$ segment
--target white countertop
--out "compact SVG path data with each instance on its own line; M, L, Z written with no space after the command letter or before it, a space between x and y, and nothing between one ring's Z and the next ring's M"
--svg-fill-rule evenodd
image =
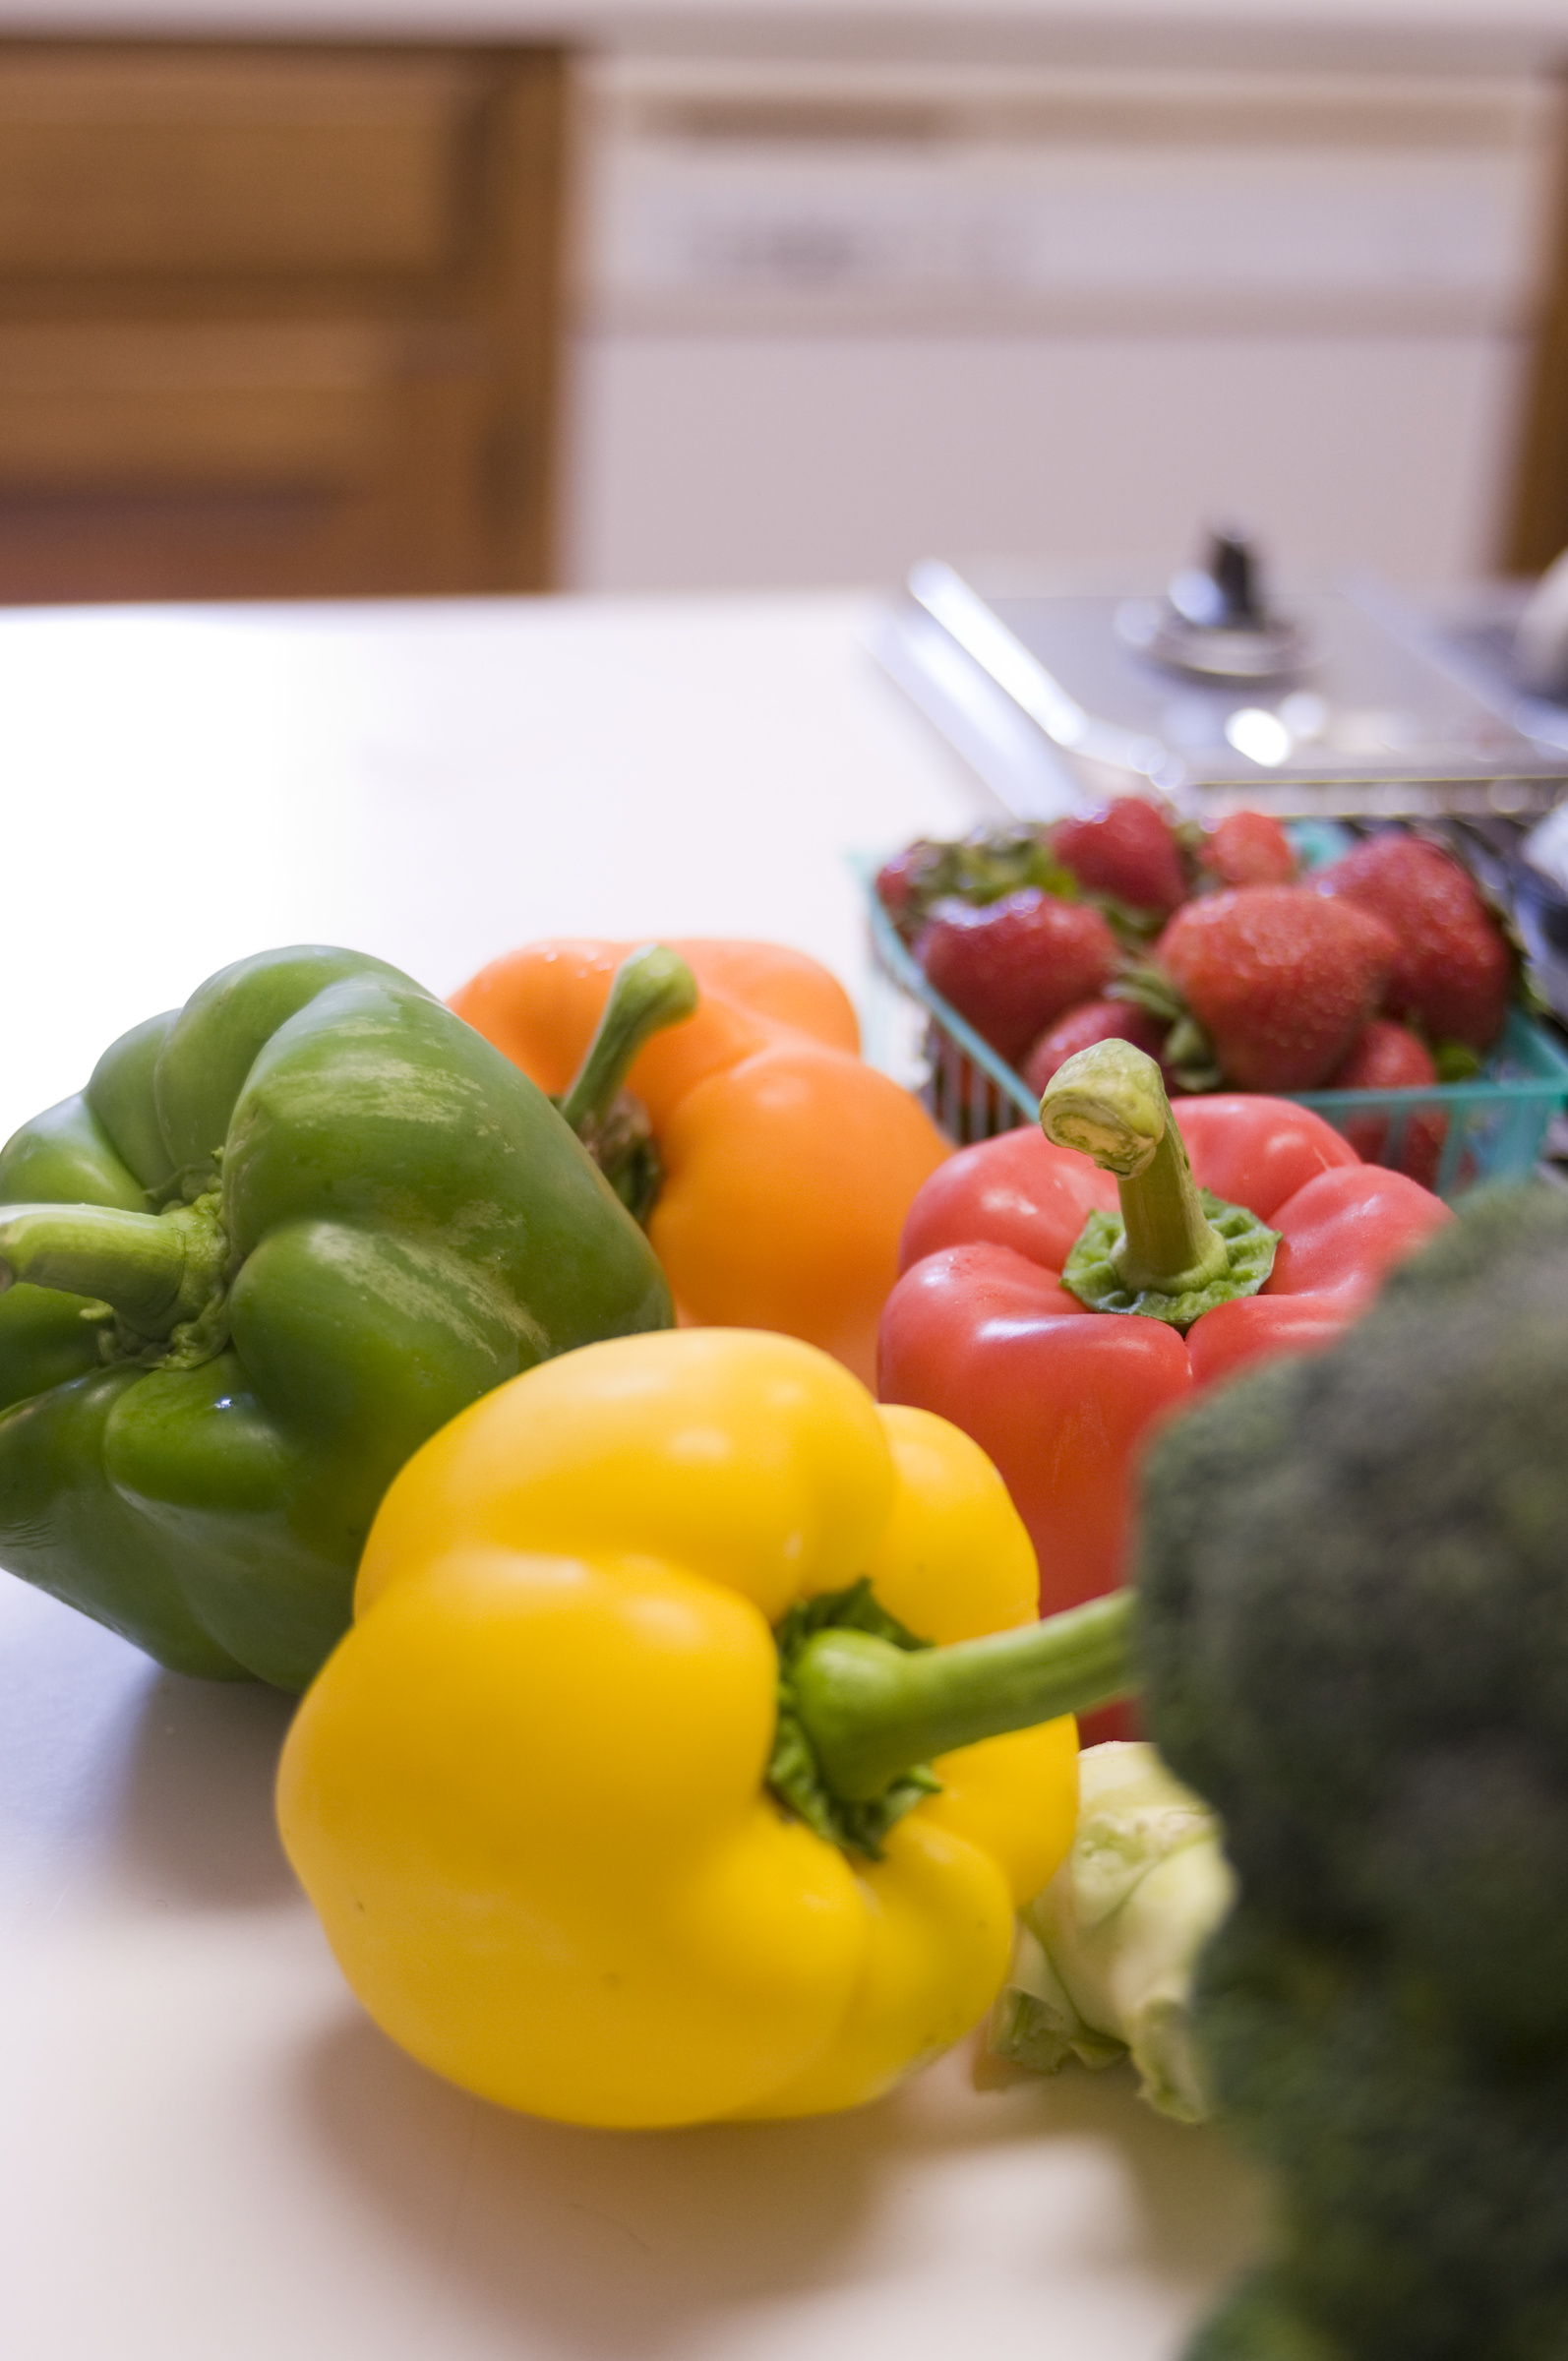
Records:
M9 912L0 939L0 999L30 1006L30 1026L0 1063L0 1139L30 1113L83 1084L102 1045L132 1022L183 999L207 973L243 953L290 938L339 940L389 959L445 993L499 951L545 933L734 933L795 941L852 980L862 957L858 904L840 848L890 842L918 829L969 823L958 771L860 651L854 597L590 602L561 599L0 614L0 776L7 782Z
M1172 2361L1187 2324L1243 2254L1256 2222L1252 2187L1215 2138L1155 2119L1117 2074L978 2091L959 2053L879 2105L845 2119L652 2136L583 2134L509 2116L445 2088L392 2050L358 2015L278 1854L269 1797L286 1699L165 1676L121 1642L0 1574L0 2281L6 2349L37 2361L949 2361L954 2352ZM7 785L7 925L0 938L0 1001L9 1011L0 1127L77 1086L115 1030L185 995L213 965L270 942L318 935L372 950L448 989L489 954L543 931L756 933L802 943L856 980L862 949L843 848L966 824L972 806L942 754L860 653L855 600L493 605L0 616L0 757Z

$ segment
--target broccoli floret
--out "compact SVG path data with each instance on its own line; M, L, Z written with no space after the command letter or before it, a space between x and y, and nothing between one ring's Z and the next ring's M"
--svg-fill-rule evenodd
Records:
M1146 1473L1140 1565L1140 1638L1149 1727L1173 1769L1222 1814L1240 1898L1199 1966L1197 2019L1221 2109L1279 2176L1281 2236L1276 2260L1200 2333L1191 2361L1568 2361L1568 1198L1537 1187L1490 1194L1392 1281L1376 1308L1326 1355L1276 1364L1207 1398L1161 1439Z

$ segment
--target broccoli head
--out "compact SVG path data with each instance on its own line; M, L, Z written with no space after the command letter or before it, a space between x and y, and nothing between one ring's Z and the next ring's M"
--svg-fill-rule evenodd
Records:
M1149 1727L1172 1768L1221 1813L1240 1896L1198 1970L1198 2021L1221 2109L1280 2178L1280 2243L1276 2259L1198 2336L1197 2361L1568 2361L1568 1197L1539 1187L1490 1193L1392 1280L1374 1310L1326 1354L1272 1365L1211 1395L1164 1435L1147 1466L1140 1549L1140 1646Z

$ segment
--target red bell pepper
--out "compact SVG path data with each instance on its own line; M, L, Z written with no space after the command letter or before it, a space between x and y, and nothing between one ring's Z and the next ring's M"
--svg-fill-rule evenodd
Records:
M1450 1216L1440 1200L1402 1174L1361 1163L1347 1141L1312 1112L1264 1095L1198 1096L1169 1109L1155 1062L1126 1043L1106 1042L1068 1061L1048 1087L1041 1120L1105 1151L1121 1179L1037 1129L1021 1129L956 1154L922 1186L903 1232L900 1278L882 1313L879 1361L880 1399L934 1410L969 1431L997 1466L1037 1547L1043 1613L1077 1604L1123 1580L1133 1464L1152 1425L1193 1391L1261 1357L1325 1345L1365 1306L1389 1269ZM1280 1239L1262 1288L1205 1308L1207 1294L1185 1299L1186 1318L1165 1309L1089 1309L1061 1276L1089 1217L1122 1208L1129 1242L1167 1259L1163 1279L1194 1277L1179 1265L1213 1248L1193 1180L1231 1207L1244 1207Z

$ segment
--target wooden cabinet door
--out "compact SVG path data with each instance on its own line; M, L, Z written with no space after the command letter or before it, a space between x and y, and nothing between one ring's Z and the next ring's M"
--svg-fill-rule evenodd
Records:
M0 46L0 599L412 593L544 587L549 583L565 61L545 51L372 52Z

